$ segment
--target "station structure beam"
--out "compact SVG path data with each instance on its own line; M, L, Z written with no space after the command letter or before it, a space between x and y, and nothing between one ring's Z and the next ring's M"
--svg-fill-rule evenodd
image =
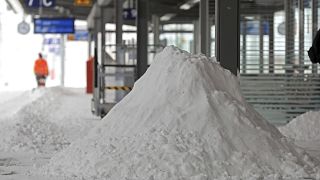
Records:
M270 15L269 16L268 20L269 32L269 73L274 73L274 15L272 14Z
M231 71L236 76L239 68L240 56L240 38L239 23L240 23L239 1L233 0L216 0L215 23L216 21L216 55L217 59L223 67Z
M264 20L264 16L260 16L259 21L259 73L263 74L264 64L263 66L264 62L264 26L263 24Z
M246 65L247 61L246 63L247 49L246 51L247 47L247 43L246 38L247 40L247 22L245 18L244 18L242 22L242 73L246 73Z
M312 11L311 11L312 13L312 36L311 38L313 39L315 37L318 30L318 0L311 0L312 2L312 7L311 5ZM312 73L315 74L317 73L317 66L316 64L312 64Z
M148 21L149 7L148 0L138 0L136 1L137 9L137 19L136 17L137 23L136 21L137 27L137 79L141 77L146 71L148 67Z
M294 63L294 9L294 2L291 0L286 0L284 2L286 3L284 4L285 10L285 64L289 65L293 65ZM286 73L292 73L293 71L293 67L290 67L290 69L288 69L287 68Z
M153 40L155 48L157 48L160 44L160 17L157 15L152 15L153 32Z
M193 33L193 53L196 54L200 52L199 49L200 34L199 21L200 20L197 20L193 21L193 28L194 26Z
M115 19L116 31L116 60L118 64L124 64L123 60L125 59L121 58L121 50L123 43L123 27L122 29L123 23L123 15L122 17L123 9L123 0L115 0L115 6L116 4L115 11L115 15L116 21Z
M207 55L205 56L210 56L210 52L211 34L211 29L209 19L209 0L200 0L199 19L200 17L200 34L201 38L200 39L200 51L201 53Z
M304 0L300 0L298 1L299 15L299 65L302 65L304 64L304 33L304 19L305 15L304 10ZM299 72L302 73L303 73L303 71L302 66L300 66Z

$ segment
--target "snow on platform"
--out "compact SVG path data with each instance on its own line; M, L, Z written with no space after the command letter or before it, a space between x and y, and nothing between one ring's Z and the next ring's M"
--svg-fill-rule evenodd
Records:
M74 142L70 146L54 156L42 170L44 174L61 175L86 179L135 180L175 180L179 179L192 180L235 179L290 179L319 178L319 171L318 162L313 160L305 153L288 140L272 125L265 120L249 105L244 100L239 89L238 80L228 71L224 69L214 60L201 55L193 55L173 47L168 47L155 57L154 62L142 78L135 85L132 91L119 103L114 107L98 126L92 129L87 136Z
M84 94L84 89L73 89L67 88L56 87L50 88L36 89L32 91L20 92L0 92L0 110L1 114L0 119L0 179L3 180L9 179L14 180L22 179L27 180L59 180L63 177L45 177L41 175L30 175L29 170L40 167L45 164L51 158L53 154L67 147L73 141L87 134L88 130L97 124L101 120L91 114L90 102L92 96Z

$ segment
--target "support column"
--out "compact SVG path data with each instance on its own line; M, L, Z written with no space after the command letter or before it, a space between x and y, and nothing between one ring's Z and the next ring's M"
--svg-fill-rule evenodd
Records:
M194 30L193 31L193 53L196 54L200 52L199 47L200 35L200 31L199 22L200 21L197 20L193 21Z
M98 53L100 49L99 46L100 43L98 42L99 40L99 38L100 22L98 18L95 18L94 21L95 26L94 29L94 67L93 71L94 75L93 78L94 76L94 88L98 88L98 62L100 57L100 53Z
M304 61L304 15L305 17L304 10L304 0L300 0L298 1L299 11L299 72L301 75L304 71L303 69Z
M115 12L116 22L115 21L116 27L116 62L119 64L125 64L124 59L121 55L122 51L123 39L122 34L123 36L123 28L122 30L123 22L123 0L115 0L114 3L115 1L116 8Z
M146 71L148 67L148 17L149 9L148 0L136 0L137 6L137 19L136 17L137 23L137 72L137 78L140 78Z
M261 74L263 73L264 65L263 66L264 62L264 30L263 23L264 19L263 16L260 16L259 23L259 73Z
M229 0L230 1L222 0L216 0L216 29L216 55L218 60L223 67L231 71L236 76L239 67L240 51L240 47L239 16L240 16L239 9L239 1Z
M269 21L268 19L269 27L269 73L274 73L274 66L275 68L274 59L274 16L273 14L269 16Z
M285 64L288 65L289 69L286 70L286 73L293 73L293 67L289 65L293 65L294 63L294 4L292 0L285 0L285 42Z
M92 38L93 34L92 36L92 30L88 30L88 59L92 57L92 42L93 36Z
M157 48L160 44L160 28L159 30L160 24L160 19L158 15L152 15L153 32L153 36L155 48Z
M65 71L65 35L61 35L61 42L60 46L61 50L60 52L61 54L60 53L61 57L61 86L64 87Z
M205 56L210 56L210 41L211 43L210 30L211 30L209 20L209 0L200 0L200 8L199 12L200 22L200 44L200 49L201 53L207 55Z
M312 2L312 39L314 38L317 32L318 28L318 0L311 0ZM317 73L317 64L312 64L312 73L315 74Z
M247 22L245 18L243 18L242 25L243 25L242 28L242 73L244 73L245 75L246 71L246 56L247 52L246 54L247 44L246 38L247 36Z
M2 44L3 44L2 36L3 38L2 33L2 27L1 16L2 16L0 13L0 80L2 78L3 72L2 67L2 63L3 53L2 53L3 51L2 46L3 48Z
M106 42L105 37L106 39L105 20L105 8L103 7L101 7L100 12L101 12L100 17L100 33L101 31L100 40L100 54L101 58L100 75L100 103L105 103L105 88L106 84L105 79L105 70L104 66L106 63L106 55L105 46Z

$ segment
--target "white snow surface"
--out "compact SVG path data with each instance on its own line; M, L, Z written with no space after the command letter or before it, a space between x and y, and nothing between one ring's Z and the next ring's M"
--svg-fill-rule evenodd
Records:
M91 115L89 106L80 106L84 104L90 104L90 100L85 98L80 98L79 93L73 92L70 90L56 87L54 88L41 88L28 92L28 91L2 102L1 108L0 129L0 152L17 152L40 153L54 153L59 151L68 146L70 142L84 135L93 125L93 116L90 117L79 117L87 114ZM79 111L88 111L88 113L79 113ZM76 106L78 101L79 105L77 108L69 106ZM79 102L80 101L88 101L83 103ZM88 122L84 121L87 118Z
M320 139L320 121L319 119L320 115L320 111L309 111L297 117L291 121L287 125L280 127L279 128L279 129L284 135L288 137L296 140L311 141L319 141Z
M154 61L142 78L137 81L132 91L110 111L103 121L90 131L88 135L74 142L51 159L48 165L41 169L41 173L52 175L63 175L67 177L76 177L80 179L137 180L180 180L249 179L302 179L306 177L319 178L319 169L311 159L283 136L276 128L265 120L245 102L240 92L238 79L228 71L224 69L214 60L201 55L193 55L171 46L166 48L156 56Z

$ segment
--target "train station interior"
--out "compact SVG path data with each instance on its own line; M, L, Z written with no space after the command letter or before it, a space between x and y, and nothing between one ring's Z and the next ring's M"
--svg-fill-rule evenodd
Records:
M0 180L250 180L320 180L320 75L320 0L2 0L0 4Z

